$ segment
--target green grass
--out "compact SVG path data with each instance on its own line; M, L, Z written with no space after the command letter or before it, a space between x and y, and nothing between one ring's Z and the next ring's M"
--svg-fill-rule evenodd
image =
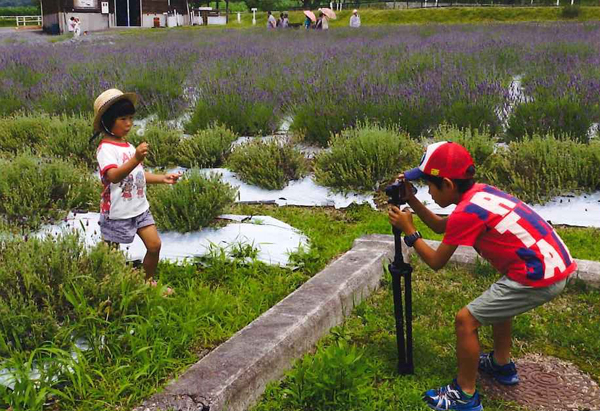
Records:
M64 321L61 335L67 338L72 335L106 336L106 348L97 347L83 356L79 364L69 364L77 374L60 380L62 396L55 409L83 411L129 409L154 393L168 381L183 372L201 356L221 343L298 287L333 259L351 248L354 239L366 234L378 233L391 234L385 211L376 211L367 206L351 206L347 209L234 205L232 212L237 214L269 215L286 222L302 231L310 238L312 248L291 256L297 270L272 267L247 259L255 254L251 246L238 246L228 250L239 258L230 262L218 251L196 264L181 266L161 263L158 270L161 283L173 287L177 293L166 300L148 289L124 290L120 297L135 314L126 316L108 315L118 308L102 303L99 307L70 291L68 298L82 320L74 322ZM418 395L426 386L444 382L454 371L452 343L452 314L498 276L491 273L471 281L471 274L460 270L446 270L437 274L417 264L415 293L417 297L416 311L429 310L416 324L416 334L420 340L417 350L420 377L416 379L398 379L393 372L395 347L391 333L393 329L389 296L383 292L373 297L374 304L361 306L362 314L343 328L358 324L363 328L348 334L352 341L364 344L362 359L377 359L368 369L377 373L382 393L375 396L372 410L396 397L408 404L418 404ZM561 302L569 301L574 317L553 308L536 311L519 322L515 330L520 354L529 349L552 353L565 358L580 356L579 365L588 362L588 369L598 368L596 342L587 343L598 333L589 329L588 322L598 313L590 308L598 305L598 293L573 290ZM598 258L598 229L565 229L560 231L575 258ZM37 361L50 352L56 352L55 357L63 356L53 341L43 350L30 354ZM416 224L426 239L440 239L441 235L435 235L417 219ZM37 409L29 402L21 401L22 407L13 406L14 411ZM560 331L555 324L569 327L569 338L559 337ZM13 352L12 361L28 358L29 352ZM451 291L462 285L466 294L456 297ZM354 354L338 350L332 354L352 359ZM441 362L430 359L434 354L440 356ZM0 389L0 409L5 400ZM285 404L278 403L282 410L291 409ZM588 338L580 345L578 338ZM490 272L481 267L478 272ZM66 287L65 292L77 287Z
M303 406L310 399L310 409L329 410L428 410L421 399L423 391L448 383L456 374L454 317L458 310L482 292L497 278L493 275L485 275L485 269L474 272L453 266L435 273L415 258L412 262L415 269L413 276L413 319L415 375L401 377L396 373L397 356L390 277L387 273L381 289L354 309L353 315L321 341L315 354L308 355L298 362L281 382L271 383L254 411L281 411L307 409ZM600 382L600 340L596 337L600 332L600 291L582 291L572 284L566 291L550 303L517 317L514 322L513 341L513 357L518 358L528 353L538 353L555 356L573 362ZM518 406L496 399L489 399L483 391L483 402L486 410L521 410ZM338 363L346 360L346 374L362 380L358 382L345 380L332 387L329 380L340 371ZM490 327L483 327L479 334L483 349L490 350L492 346ZM364 394L359 399L350 395L350 390Z
M404 24L418 24L441 23L447 24L458 23L496 23L519 22L568 21L587 21L600 20L600 7L581 7L579 15L576 19L566 19L561 16L562 8L552 7L446 7L444 8L414 9L408 10L374 10L364 9L360 10L361 21L363 26L370 26ZM228 28L245 28L252 27L252 13L242 13L241 18L241 23L237 23L237 14L230 15ZM330 21L330 27L344 27L348 26L352 10L344 10L336 13L338 19ZM290 11L289 16L290 23L303 23L304 16L302 11ZM256 28L266 28L266 12L256 12ZM223 26L207 26L200 28L217 27Z
M16 24L15 19L0 19L0 27L16 27Z
M73 38L73 34L71 33L64 33L66 34L57 35L53 36L47 40L51 43L56 43L68 40Z

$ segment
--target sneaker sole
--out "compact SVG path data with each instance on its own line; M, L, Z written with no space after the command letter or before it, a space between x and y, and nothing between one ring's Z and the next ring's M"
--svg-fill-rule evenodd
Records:
M507 382L503 381L498 378L492 373L486 371L482 369L478 369L480 372L491 377L496 381L502 385L508 386L512 386L518 384L519 382L519 380L518 380L514 382Z
M499 379L495 377L493 378L499 383L505 386L513 386L518 384L519 382L519 380L512 382L508 382L502 381Z

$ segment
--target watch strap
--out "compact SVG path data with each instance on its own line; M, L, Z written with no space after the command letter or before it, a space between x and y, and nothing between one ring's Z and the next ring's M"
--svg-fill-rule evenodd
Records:
M422 238L422 236L420 232L418 231L416 231L412 234L404 237L404 241L407 246L409 247L413 247L417 239Z

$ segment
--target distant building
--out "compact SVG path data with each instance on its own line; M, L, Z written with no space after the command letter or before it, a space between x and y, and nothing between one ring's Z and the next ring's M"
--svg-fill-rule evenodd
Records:
M71 17L80 18L81 32L103 30L115 27L169 27L190 24L190 6L186 0L52 0L41 0L44 30L56 34L68 32L68 23Z

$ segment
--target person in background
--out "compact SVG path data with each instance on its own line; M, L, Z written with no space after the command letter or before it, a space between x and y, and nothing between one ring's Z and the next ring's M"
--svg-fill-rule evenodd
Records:
M328 30L329 28L328 22L328 18L325 14L321 13L322 19L322 24L321 22L322 28L322 30Z
M353 13L350 19L349 26L355 28L359 28L361 25L361 20L359 15L358 14L358 10L354 8Z
M311 21L310 17L306 16L305 18L304 25L305 29L310 29L312 25L312 19Z
M284 12L282 24L282 28L288 28L289 26L289 21L288 14Z
M79 37L81 34L81 25L80 20L79 18L75 18L74 35L75 37Z
M268 11L267 29L275 29L277 25L276 19L275 18L272 14L271 11Z
M75 17L71 16L73 17L70 17L69 22L67 26L68 30L68 32L74 34L75 26L76 24Z
M323 23L324 15L321 11L314 26L315 29L318 30L322 30L323 28Z
M279 28L283 28L284 14L285 13L280 13L280 17L276 20L276 27Z

